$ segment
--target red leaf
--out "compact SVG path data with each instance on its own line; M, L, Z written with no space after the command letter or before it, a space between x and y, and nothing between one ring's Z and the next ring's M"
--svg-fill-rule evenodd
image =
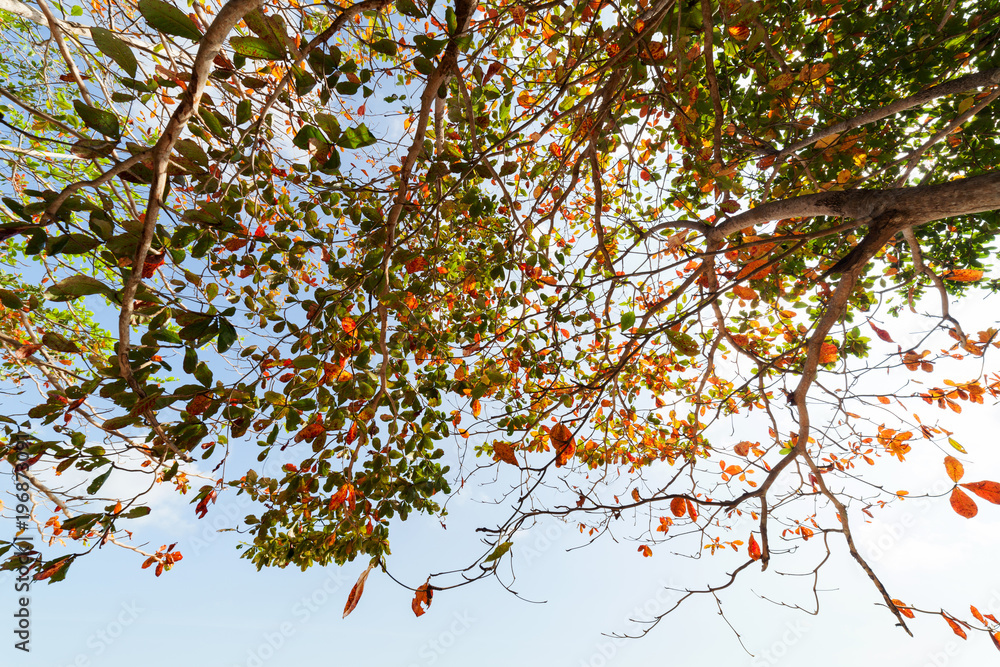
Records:
M956 458L949 455L945 457L944 462L946 469L948 475L953 482L958 483L964 474L964 466Z
M762 554L761 548L754 536L752 532L749 539L748 549L749 555L753 560L757 560L761 558Z
M949 625L954 633L964 639L967 639L967 635L966 633L955 619L953 619L942 612L942 615Z
M978 508L973 499L956 487L952 492L950 501L953 508L957 513L964 517L969 518L975 517L978 512Z
M871 327L879 338L883 341L893 343L895 342L887 331L878 327L873 323L869 321Z
M961 486L971 491L980 497L994 504L1000 504L1000 483L991 481L981 481L977 482L961 484Z
M696 505L690 500L687 500L686 503L687 507L687 511L690 516L692 520L696 520L698 517L698 513Z
M651 548L647 545L643 545L638 548L638 552L641 553L645 557L649 557L653 556Z
M422 616L431 605L433 594L433 589L429 585L429 578L428 581L417 589L415 596L411 604L411 607L417 617Z
M344 608L343 618L346 618L356 607L363 593L366 579L376 563L372 562L362 573L357 581L351 590Z
M146 279L151 278L154 276L157 269L165 263L165 251L161 251L157 252L150 249L147 254L143 264L142 277Z

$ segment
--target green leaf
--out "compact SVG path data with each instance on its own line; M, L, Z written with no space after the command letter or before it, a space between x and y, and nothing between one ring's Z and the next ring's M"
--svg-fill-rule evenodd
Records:
M236 125L241 125L251 119L251 102L248 98L239 102L236 109Z
M337 144L345 148L352 149L360 148L374 144L377 140L363 123L355 127L345 129Z
M213 111L203 106L199 109L199 116L209 131L218 138L227 138L227 134L224 130L221 122Z
M139 0L138 5L139 11L151 27L164 33L192 40L196 42L200 40L202 35L193 20L175 6L161 0Z
M109 419L104 422L103 427L108 430L118 430L129 426L137 422L138 418L133 415L126 415Z
M21 310L23 307L23 303L19 297L12 291L5 289L0 289L0 302L5 307L12 310Z
M494 550L484 561L486 563L494 561L500 558L509 551L512 546L512 541L505 541L497 546Z
M312 139L326 145L327 140L319 128L311 125L306 125L300 129L292 140L292 143L297 147L303 150L309 150L309 140Z
M696 340L686 333L668 330L666 336L673 346L681 353L688 356L692 356L696 354L701 350Z
M138 507L135 507L120 515L121 518L132 519L148 515L151 511L151 507L142 506ZM165 472L164 474L163 481L169 481ZM176 473L177 462L174 462L173 468Z
M95 478L87 488L87 494L92 495L98 491L104 484L113 470L113 466L109 466L106 472Z
M116 115L107 111L90 106L76 99L73 104L76 111L87 127L109 137L116 139L120 138L120 125Z
M102 241L85 234L77 233L56 237L50 240L48 244L48 255L65 254L86 254L103 243Z
M232 347L238 338L236 330L225 318L219 318L219 331L217 348L219 353L223 353Z
M955 449L961 453L966 454L968 453L964 447L958 442L954 439L949 437L948 440L949 444Z
M370 45L373 51L389 56L396 56L398 49L397 44L394 40L388 39L380 39Z
M239 54L249 58L264 60L282 60L285 54L283 50L280 50L266 40L256 37L247 36L245 37L234 37L230 39L230 44L234 51Z
M42 338L42 343L48 348L58 352L79 354L81 352L77 345L60 334L53 332L46 332Z
M96 294L102 294L109 297L114 296L115 291L95 278L81 274L77 274L61 281L46 290L45 295L50 301L69 301L84 296Z
M138 69L138 64L134 54L129 46L109 30L98 27L92 27L91 34L95 45L101 52L110 58L132 77L136 76Z
M622 330L627 331L633 327L636 321L636 317L634 312L629 311L629 312L622 313L621 317L620 324Z

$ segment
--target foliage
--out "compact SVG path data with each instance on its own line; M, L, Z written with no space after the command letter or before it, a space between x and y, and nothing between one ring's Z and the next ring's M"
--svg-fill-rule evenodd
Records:
M997 290L990 272L1000 208L997 41L997 2L635 1L432 3L418 0L312 5L233 0L221 6L121 0L81 7L5 1L3 24L4 50L0 154L10 174L0 215L4 277L0 321L6 380L34 378L44 395L19 421L34 433L27 473L34 503L55 503L42 533L78 544L70 554L38 565L38 578L61 579L74 559L109 541L128 546L128 527L152 510L142 497L102 497L107 479L140 471L151 484L175 484L204 518L220 494L248 494L260 509L246 520L246 556L259 567L337 563L371 558L344 611L354 610L372 567L388 568L390 526L414 512L441 514L450 490L497 475L516 484L513 514L491 532L486 552L465 571L413 583L417 616L429 608L434 591L496 574L516 531L548 516L573 521L596 536L627 515L647 517L649 529L634 536L644 557L668 540L696 536L691 554L749 550L737 570L795 557L795 545L814 539L857 560L902 628L915 612L941 615L958 635L973 625L894 599L855 547L850 523L909 494L887 490L879 476L889 458L904 462L921 438L945 451L951 507L970 519L983 501L1000 502L997 482L967 482L956 453L971 458L932 411L997 397L1000 376L981 370L998 346L995 329L965 331L948 304ZM871 379L870 370L933 371L940 359L965 359L961 379L888 389ZM925 294L941 299L935 334L896 351L874 341L901 341L910 316ZM82 503L47 470L84 475L89 502ZM173 545L143 556L158 576L181 558ZM974 611L977 629L997 636L997 620ZM746 512L757 524L749 535L729 529ZM738 418L748 425L738 442L724 428ZM264 463L285 457L279 474L262 474Z

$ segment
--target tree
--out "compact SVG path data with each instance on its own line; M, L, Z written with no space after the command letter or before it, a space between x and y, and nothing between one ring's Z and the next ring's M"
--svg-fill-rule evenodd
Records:
M4 455L20 474L23 503L50 509L41 534L71 541L65 554L43 562L26 539L6 543L7 568L34 556L37 579L62 580L73 561L110 541L130 549L128 527L153 510L142 497L105 497L100 490L111 476L136 476L191 492L200 518L221 493L248 494L261 509L246 520L246 556L259 567L371 561L344 610L353 610L370 570L389 567L389 527L412 512L442 513L452 488L498 476L511 517L486 531L488 546L466 569L413 583L415 614L425 613L434 592L496 575L517 530L548 518L567 519L596 537L626 517L642 516L647 528L632 535L644 557L665 541L691 545L691 554L746 553L743 564L696 592L716 594L749 568L796 560L796 547L814 539L823 554L854 558L900 627L917 613L941 615L955 633L986 632L1000 648L997 620L972 608L973 620L894 598L853 542L852 525L883 506L931 493L888 490L882 475L889 459L907 462L914 442L941 450L951 506L971 519L983 500L1000 504L1000 485L976 468L939 413L998 396L1000 376L983 367L1000 343L993 328L970 329L951 314L950 303L998 290L990 269L1000 210L997 41L998 3L651 1L448 4L379 0L312 6L244 0L176 6L157 0L65 7L0 0L6 14L4 65L2 158L13 176L2 203L5 275L2 316L5 380L37 385L43 401L5 420L12 437ZM876 381L870 371L931 372L944 361L966 360L936 386ZM158 576L181 557L173 545L141 555ZM275 477L256 472L253 458L294 457ZM910 347L892 346L902 326L931 328ZM756 523L748 535L727 528L746 512ZM86 480L85 492L60 482L51 469ZM909 313L933 307L922 325ZM746 438L724 430L737 419Z

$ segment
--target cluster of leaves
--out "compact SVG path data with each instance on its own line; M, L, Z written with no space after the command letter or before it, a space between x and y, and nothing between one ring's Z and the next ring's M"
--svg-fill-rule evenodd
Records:
M89 502L81 504L43 472L30 473L33 501L57 504L43 533L79 542L79 550L39 565L38 578L60 579L73 559L128 534L119 522L154 512L141 499L100 496L109 476L141 474L190 494L200 519L223 493L247 494L260 509L245 519L245 555L260 567L371 561L344 609L354 610L371 569L388 567L390 524L415 512L444 514L442 499L489 468L518 481L520 501L460 583L495 574L518 529L544 515L571 517L596 535L627 513L648 514L650 529L637 537L643 557L666 539L697 535L694 553L748 550L744 566L791 556L777 544L840 534L902 626L915 609L892 598L852 544L850 517L901 498L876 484L853 490L854 466L908 455L914 433L967 454L940 423L908 427L906 409L886 419L884 405L925 400L949 406L999 392L995 378L976 376L942 390L814 395L825 379L883 367L933 371L938 359L987 358L997 332L968 336L946 307L950 299L997 287L986 275L997 230L997 134L997 5L733 0L550 3L384 0L310 6L242 0L181 6L157 0L96 2L84 23L12 0L20 18L4 23L4 39L33 47L2 54L0 157L13 173L0 210L0 256L11 269L0 290L5 379L45 382L44 402L29 406L32 470L83 475ZM955 341L937 356L916 347L868 360L892 335L873 320L905 311L930 290L945 303L941 326ZM760 435L729 444L715 426L747 417ZM412 604L419 617L448 581L426 580ZM158 575L181 558L172 546L144 556ZM760 526L745 540L728 529L746 511ZM975 502L956 486L951 503L963 517L975 514ZM995 481L961 486L996 503ZM836 494L825 478L845 481Z

